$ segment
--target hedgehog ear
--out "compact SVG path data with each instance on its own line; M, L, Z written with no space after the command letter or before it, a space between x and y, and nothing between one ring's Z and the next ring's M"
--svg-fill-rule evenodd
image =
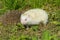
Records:
M27 16L30 17L30 15Z

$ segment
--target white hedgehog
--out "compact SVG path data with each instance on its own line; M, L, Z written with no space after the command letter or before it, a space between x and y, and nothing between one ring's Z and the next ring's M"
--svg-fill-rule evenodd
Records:
M21 23L24 25L38 25L41 21L43 24L47 24L48 20L48 16L47 12L43 11L45 10L39 9L31 9L27 11L21 15Z

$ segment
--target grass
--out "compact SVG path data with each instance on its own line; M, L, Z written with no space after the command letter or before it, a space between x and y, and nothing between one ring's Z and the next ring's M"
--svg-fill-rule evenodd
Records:
M10 26L12 25L8 26L5 26L7 27L3 26L0 22L0 40L60 40L59 36L60 36L59 34L58 36L58 30L60 33L60 0L28 0L30 1L24 0L0 0L1 5L0 6L1 6L0 11L0 15L3 15L5 11L6 12L8 10L23 10L36 8L40 8L45 10L45 12L46 10L49 15L49 24L46 25L48 26L47 29L41 26L30 26L32 27L27 30L25 28L22 24L18 23L17 25Z

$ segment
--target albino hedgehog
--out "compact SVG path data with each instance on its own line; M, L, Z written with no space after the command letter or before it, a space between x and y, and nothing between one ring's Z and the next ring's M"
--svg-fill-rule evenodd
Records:
M48 16L47 12L43 11L45 10L39 9L31 9L27 11L21 15L21 23L24 25L38 25L41 21L43 24L47 24L48 20Z

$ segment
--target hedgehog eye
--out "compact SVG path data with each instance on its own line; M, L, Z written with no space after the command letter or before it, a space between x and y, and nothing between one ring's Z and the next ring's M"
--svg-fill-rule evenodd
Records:
M27 19L24 20L27 21Z

